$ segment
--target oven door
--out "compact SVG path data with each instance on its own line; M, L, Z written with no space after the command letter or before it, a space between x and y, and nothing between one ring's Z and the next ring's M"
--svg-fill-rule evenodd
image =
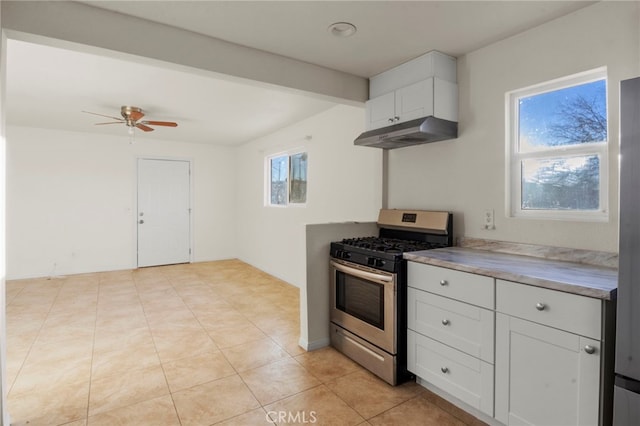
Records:
M396 318L397 314L396 295L396 282L397 274L390 273L358 265L333 258L330 262L331 289L330 304L331 308L330 317L331 321L363 339L377 346L392 355L397 354L397 347Z

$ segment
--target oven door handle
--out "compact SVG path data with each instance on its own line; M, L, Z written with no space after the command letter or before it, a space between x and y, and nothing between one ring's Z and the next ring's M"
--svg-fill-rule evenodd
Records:
M337 270L360 278L385 282L392 282L394 278L392 275L385 275L364 271L359 269L353 268L331 261L331 265Z

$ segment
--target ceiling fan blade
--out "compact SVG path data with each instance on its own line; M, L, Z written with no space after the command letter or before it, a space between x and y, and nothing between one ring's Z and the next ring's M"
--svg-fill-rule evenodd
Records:
M160 126L177 127L178 124L174 122L160 121L150 121L146 120L141 122L143 124L153 125Z
M99 125L116 124L121 124L124 122L122 121L118 121L114 122L110 122L98 123L93 124L95 125Z
M146 132L149 132L154 130L153 128L149 127L142 123L138 123L137 125L136 123L136 127Z
M81 112L99 116L100 116L117 120L120 122L124 122L125 121L121 118L111 116L97 113L87 111L83 111Z

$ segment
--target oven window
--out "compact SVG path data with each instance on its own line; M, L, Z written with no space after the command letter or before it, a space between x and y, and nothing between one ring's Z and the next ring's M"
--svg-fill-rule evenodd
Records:
M346 313L370 324L380 329L384 330L384 286L380 284L375 283L349 275L336 270L336 308Z

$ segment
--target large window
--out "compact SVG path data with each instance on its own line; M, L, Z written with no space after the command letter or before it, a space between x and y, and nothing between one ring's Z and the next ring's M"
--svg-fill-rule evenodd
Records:
M292 154L288 153L275 155L267 157L266 162L267 196L267 204L273 206L301 205L306 203L307 193L307 152L297 152Z
M608 216L607 175L607 85L605 69L599 69L507 93L507 152L508 172L507 181L510 212L511 216L575 220L606 220Z

